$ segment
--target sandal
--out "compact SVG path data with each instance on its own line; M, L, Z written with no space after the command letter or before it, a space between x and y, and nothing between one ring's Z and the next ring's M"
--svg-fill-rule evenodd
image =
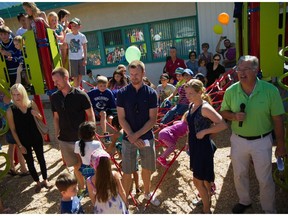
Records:
M35 193L39 193L41 190L41 185L38 185L38 183L35 187Z
M50 189L52 186L48 183L41 182L40 185L41 183L41 187L45 187L46 189Z
M22 177L30 175L30 172L28 171L24 172L22 172L18 175Z
M15 171L11 169L8 171L8 173L9 175L14 176L18 175L19 174Z

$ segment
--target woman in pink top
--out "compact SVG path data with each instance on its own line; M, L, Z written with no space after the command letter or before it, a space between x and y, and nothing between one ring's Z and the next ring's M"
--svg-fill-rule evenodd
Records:
M182 117L181 121L175 121L173 125L169 126L166 127L161 130L158 135L158 140L161 140L162 143L167 146L167 148L162 154L162 155L157 158L157 160L163 167L168 168L168 165L166 160L167 156L168 156L175 150L177 141L179 138L186 135L188 130L188 126L186 121L185 120L186 117L188 112L185 112L183 116Z

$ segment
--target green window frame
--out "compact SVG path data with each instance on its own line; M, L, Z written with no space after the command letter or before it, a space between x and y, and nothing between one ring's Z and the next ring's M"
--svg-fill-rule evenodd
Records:
M128 47L133 45L138 47L141 53L141 61L146 63L163 62L169 54L170 47L173 46L177 48L177 55L181 58L186 59L190 51L199 51L198 37L197 16L192 16L190 17L185 17L148 23L137 24L133 25L89 32L84 32L88 41L88 68L107 67L116 66L119 64L128 64L125 58L125 51ZM98 59L95 62L94 58Z

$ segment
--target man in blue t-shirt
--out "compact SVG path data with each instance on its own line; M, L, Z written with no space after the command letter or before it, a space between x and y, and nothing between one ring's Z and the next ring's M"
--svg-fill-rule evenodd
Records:
M150 202L156 206L160 205L159 200L154 196L151 198L150 189L151 175L156 169L156 160L154 136L151 129L155 125L157 117L157 95L155 90L143 83L143 78L145 75L145 66L143 62L136 60L130 63L128 67L130 74L130 79L131 83L127 86L120 89L117 96L117 111L120 124L124 131L124 134L122 144L122 159L123 180L122 183L127 196L129 193L132 180L131 174L137 170L136 165L137 151L139 148L142 170L142 177L144 185L144 198L147 200L151 199Z
M104 141L107 144L111 142L110 138L108 134L106 125L107 123L107 117L109 120L110 125L111 123L113 118L113 114L115 114L116 110L115 98L112 92L108 87L108 81L107 77L103 76L98 76L97 81L97 88L92 90L87 93L90 98L95 115L99 117L100 115L100 123L102 130L103 133L105 137Z

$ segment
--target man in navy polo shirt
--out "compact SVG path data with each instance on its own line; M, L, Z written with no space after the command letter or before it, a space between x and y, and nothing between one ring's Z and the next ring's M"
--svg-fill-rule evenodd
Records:
M143 62L136 60L130 63L128 67L130 74L130 79L131 83L127 86L119 90L117 97L117 111L120 124L124 130L124 136L122 144L122 168L124 173L123 178L123 185L127 197L130 191L132 180L131 174L136 171L136 167L137 149L139 149L142 169L142 177L144 185L144 197L147 201L151 198L150 189L150 181L151 173L156 170L156 159L154 137L153 133L151 129L155 125L157 116L157 95L155 90L143 83L143 78L145 75L145 66ZM156 206L160 205L159 201L154 195L150 202Z

